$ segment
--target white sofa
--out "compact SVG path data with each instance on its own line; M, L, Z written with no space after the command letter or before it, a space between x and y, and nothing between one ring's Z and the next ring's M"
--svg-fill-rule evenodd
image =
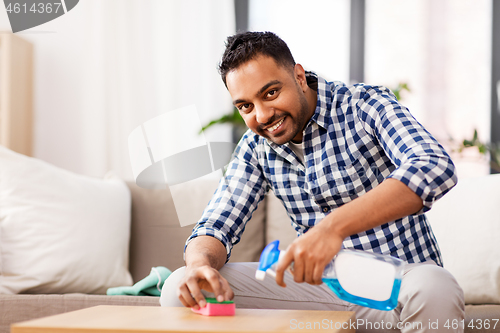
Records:
M73 207L66 217L70 225L74 216L85 217L91 201L100 207L99 212L91 212L96 219L103 219L106 223L91 221L77 223L81 234L67 234L68 239L77 242L80 235L89 232L87 246L74 250L81 256L76 265L67 265L58 275L50 277L51 258L38 258L48 269L43 273L45 281L34 287L37 275L28 270L16 277L20 284L29 282L31 287L17 290L22 294L0 293L0 333L8 332L11 323L103 304L128 305L159 305L158 297L144 296L103 296L104 284L95 289L89 289L88 283L59 285L65 275L82 275L92 279L92 274L105 274L109 268L103 258L113 252L120 269L128 267L132 278L124 271L119 278L110 279L107 288L123 282L137 282L149 274L151 267L164 266L173 270L183 265L182 253L185 241L193 226L180 227L170 189L148 190L140 188L131 182L126 183L116 180L111 182L75 175L38 161L0 150L0 288L10 286L2 274L13 269L10 260L14 254L4 246L12 235L7 232L11 226L5 222L21 211L5 204L22 206L30 200L30 211L35 220L37 209L43 213L55 209L59 212L76 201L87 200L87 205ZM445 267L453 273L465 291L466 301L466 324L473 320L474 327L466 327L466 332L500 332L500 322L493 331L494 320L500 318L500 174L481 178L460 180L454 189L434 205L428 216L443 253ZM257 261L264 245L279 238L284 248L296 237L284 209L277 198L269 193L259 205L247 227L240 243L235 246L231 261ZM177 190L175 195L183 204L177 210L187 210L199 216L217 185L217 180L205 180ZM82 267L95 264L99 260L104 261L99 272L84 271ZM52 224L47 230L49 236L62 229ZM11 158L20 163L10 170L3 163L12 163ZM97 260L92 255L95 248L101 249ZM32 244L32 254L35 258L38 244ZM129 256L125 262L120 256L124 250ZM68 202L61 208L55 204L61 200ZM97 193L108 193L104 201ZM46 223L62 223L60 218ZM39 207L38 202L52 203ZM54 253L60 252L55 243ZM48 186L36 186L47 182ZM490 324L489 328L484 327L486 322ZM8 183L4 177L11 177ZM56 193L57 188L64 193ZM96 214L102 211L108 214ZM60 200L53 200L59 195ZM27 213L20 216L31 216Z

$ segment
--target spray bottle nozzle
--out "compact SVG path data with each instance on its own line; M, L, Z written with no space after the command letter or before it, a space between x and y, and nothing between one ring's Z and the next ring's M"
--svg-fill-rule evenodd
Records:
M278 262L279 257L280 253L279 246L279 240L275 240L267 245L261 254L259 262L259 266L256 272L256 279L260 280L264 280L266 272L271 267Z

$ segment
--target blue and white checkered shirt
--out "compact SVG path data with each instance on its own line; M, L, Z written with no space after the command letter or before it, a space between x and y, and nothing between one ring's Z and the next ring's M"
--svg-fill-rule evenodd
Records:
M226 173L187 242L200 235L213 236L225 245L229 259L232 246L238 242L246 224L266 193L270 190L283 202L298 237L319 222L331 211L353 200L374 188L385 179L393 178L401 181L423 199L424 208L416 214L408 216L346 238L343 243L343 248L352 248L390 255L411 263L434 260L438 265L442 265L441 255L435 238L424 213L431 208L432 204L454 186L457 180L453 163L441 145L414 118L407 109L398 102L390 90L384 87L359 84L348 86L340 82L329 82L308 71L308 81L317 81L317 108L303 131L304 164L300 161L287 144L278 145L250 131L246 132L236 148L233 159L228 166Z

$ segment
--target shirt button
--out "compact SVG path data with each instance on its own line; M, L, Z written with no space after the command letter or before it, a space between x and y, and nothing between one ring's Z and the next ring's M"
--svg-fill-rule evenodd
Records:
M324 211L325 213L329 211L330 210L326 207L324 207L323 209L323 213Z

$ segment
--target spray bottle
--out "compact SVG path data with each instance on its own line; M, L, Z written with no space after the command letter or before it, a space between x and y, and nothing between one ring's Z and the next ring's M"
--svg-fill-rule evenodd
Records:
M323 282L342 300L355 304L376 309L389 311L396 307L399 294L404 267L404 261L393 257L359 250L342 249L325 268L322 278ZM258 268L256 272L256 279L264 280L266 273L274 277L276 276L275 270L280 256L286 251L279 251L279 241L277 240L266 246L261 255Z

